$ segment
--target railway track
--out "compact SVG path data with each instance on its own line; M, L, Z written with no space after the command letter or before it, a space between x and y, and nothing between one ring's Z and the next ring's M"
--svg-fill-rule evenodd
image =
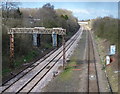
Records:
M27 67L16 74L12 77L11 78L5 81L2 83L2 86L6 86L8 82L20 74L21 75L20 77L23 76L27 73L27 71L25 72L26 69L28 70L28 68L30 68L31 67L31 69L28 72L33 69L36 66L43 61L57 50L57 48L52 50L52 51L46 54L44 57L41 58L41 59L37 60L33 63L27 66ZM37 62L35 63L35 62ZM38 63L38 62L40 62ZM34 66L34 67L33 66ZM23 74L22 73L23 73ZM22 75L21 74L22 74Z
M94 45L95 45L92 38L92 34L91 31L87 30L88 32L88 41L87 39L88 43L88 92L98 92L99 94L104 91L101 91L100 86L101 88L101 84L98 83L100 83L99 80L100 80L98 74L99 74L97 70L96 58L95 49ZM105 72L105 76L107 81L108 88L109 88L107 92L110 92L108 93L113 94L113 92L108 78L106 74L106 70Z
M28 92L32 91L32 90L44 77L57 63L61 58L62 60L62 47L61 47L57 50L52 52L43 58L33 64L32 67L26 69L18 74L12 79L3 84L3 86L1 87L0 88L3 88L2 89L1 93L8 92L17 92L15 93L24 92ZM76 41L80 36L82 34L82 30L79 30L71 39L67 41L65 47L66 45L66 51L68 56L68 52L69 54L71 50L69 49L75 46L72 44L76 43Z
M88 59L88 93L91 92L99 92L97 93L101 92L99 90L98 74L96 66L96 61L94 49L93 44L93 42L90 31L88 30L87 29L88 35L88 49L87 47L88 53L88 57L87 55Z

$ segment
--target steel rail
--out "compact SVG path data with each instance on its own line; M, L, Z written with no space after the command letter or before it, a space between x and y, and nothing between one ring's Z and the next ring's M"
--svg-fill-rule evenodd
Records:
M90 64L91 54L94 56L92 57L93 59L94 68L96 80L97 88L97 92L100 93L99 90L99 85L98 76L97 69L96 62L95 58L96 60L95 55L93 44L92 35L91 37L91 32L88 30L87 29L88 35L88 94L90 91L89 92L90 84Z

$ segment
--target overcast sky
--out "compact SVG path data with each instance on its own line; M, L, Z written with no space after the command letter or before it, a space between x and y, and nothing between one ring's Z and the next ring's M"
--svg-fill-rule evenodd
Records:
M54 5L55 9L61 8L63 9L67 9L72 11L74 16L75 16L80 20L92 19L98 17L111 16L115 18L119 17L118 16L118 3L116 2L22 2L20 6L20 7L29 8L41 8L44 4L48 3L52 3L50 4Z

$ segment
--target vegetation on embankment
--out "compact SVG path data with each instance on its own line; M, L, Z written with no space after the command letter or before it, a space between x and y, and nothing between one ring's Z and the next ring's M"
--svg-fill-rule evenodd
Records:
M118 28L118 21L120 21L120 20L113 18L109 17L105 17L103 18L99 18L91 20L90 23L92 30L95 31L95 35L96 35L100 38L104 39L108 39L106 40L110 42L110 44L114 44L118 47L116 48L120 48L117 46L120 46L120 44L118 44L118 40L119 36L118 35L120 32L120 30Z
M91 29L94 31L96 43L97 43L98 49L100 55L101 61L101 62L104 66L106 63L105 58L107 54L108 56L108 54L110 47L111 44L115 44L117 48L117 52L116 50L117 54L112 56L114 57L114 59L111 64L102 68L106 70L106 73L108 77L110 84L112 88L113 92L118 92L118 86L119 84L118 77L119 74L118 71L119 73L118 66L119 61L118 63L120 49L119 48L120 46L118 38L119 38L118 33L119 35L120 31L118 27L118 23L119 25L118 21L120 21L120 20L113 18L107 17L103 17L105 18L99 18L92 20L91 19L90 26L91 24Z
M3 76L11 72L11 69L9 67L10 62L9 59L9 54L10 54L9 50L10 45L9 41L9 35L7 34L7 30L8 28L27 27L44 27L48 28L61 27L67 30L66 40L70 38L79 28L78 22L77 18L73 16L72 12L67 10L61 9L54 9L54 6L49 3L48 3L42 6L44 7L38 8L19 8L19 3L15 2L3 2L2 5L2 57L3 71ZM21 65L25 64L23 63L28 63L39 57L43 57L46 53L55 48L52 47L52 42L51 35L41 35L41 43L40 47L34 47L33 44L32 34L15 34L15 53L14 62L15 68L19 69ZM61 44L61 38L59 35L59 41L58 46L62 45Z

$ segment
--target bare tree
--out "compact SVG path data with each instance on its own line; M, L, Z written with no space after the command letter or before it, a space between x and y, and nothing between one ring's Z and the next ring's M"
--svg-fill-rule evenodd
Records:
M2 10L3 18L5 18L7 22L7 19L11 16L10 13L12 13L13 10L18 8L18 5L21 3L17 2L13 2L9 0L4 0L2 3Z

